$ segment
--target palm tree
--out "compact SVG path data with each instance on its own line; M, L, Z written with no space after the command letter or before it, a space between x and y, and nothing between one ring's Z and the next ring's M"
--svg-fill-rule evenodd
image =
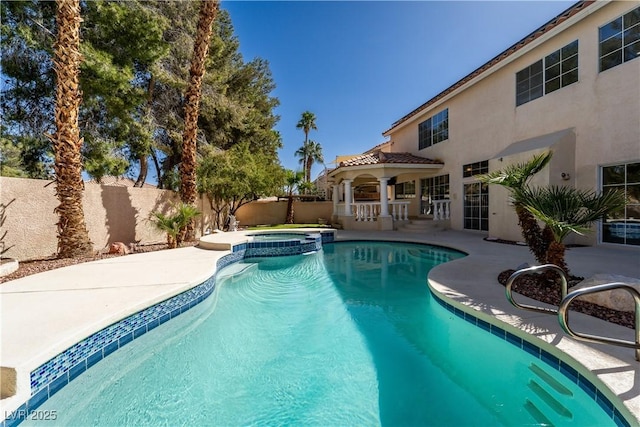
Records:
M547 249L545 256L546 262L560 266L568 276L569 271L565 261L565 247L563 240L572 232L579 234L588 231L591 224L616 211L624 208L626 200L624 194L618 191L609 191L603 194L599 194L588 190L580 190L570 187L562 187L556 186L533 188L527 186L517 191L517 198L522 207L546 224L552 233L553 238Z
M83 142L79 132L78 117L81 95L79 87L79 69L81 61L80 46L80 24L81 20L79 0L56 0L57 12L56 16L57 34L54 49L54 69L56 76L56 90L55 115L56 133L50 137L55 155L54 169L56 178L56 194L60 203L54 210L59 215L58 228L58 257L67 258L91 254L93 249L85 223L82 200L84 188L82 173L81 149Z
M194 204L197 196L196 177L196 145L202 80L205 72L205 63L208 53L212 29L212 24L217 14L218 0L202 0L201 2L193 53L191 61L189 84L185 96L185 126L183 135L182 158L180 166L180 175L181 179L180 190L181 200L188 204ZM193 221L189 221L185 233L185 240L191 240L195 237Z
M322 146L318 143L314 141L310 140L308 144L306 167L305 171L307 178L307 182L311 182L311 170L314 162L324 163L324 159L322 151Z
M167 233L167 245L169 249L175 248L181 244L183 240L183 234L185 226L194 218L200 214L200 212L190 204L180 203L175 206L176 212L172 215L166 215L159 212L153 212L151 215L151 221L159 230Z
M533 176L544 168L551 160L553 153L549 151L535 156L526 162L508 166L503 169L481 175L475 176L478 180L484 183L501 185L510 191L514 207L516 212L523 237L533 255L540 264L545 264L548 247L553 240L552 231L547 227L541 229L536 219L532 213L524 207L518 196L523 189L527 187L529 182Z
M296 188L304 179L304 173L301 171L295 171L287 169L285 172L285 181L287 189L288 202L287 207L287 213L285 223L288 224L294 224L293 194Z
M296 151L296 155L300 156L303 164L303 169L306 174L307 168L307 153L309 140L308 137L310 130L317 130L317 126L315 122L316 118L315 114L309 111L302 112L301 120L296 124L296 128L304 130L305 135L305 139L302 148ZM309 178L304 177L308 182Z

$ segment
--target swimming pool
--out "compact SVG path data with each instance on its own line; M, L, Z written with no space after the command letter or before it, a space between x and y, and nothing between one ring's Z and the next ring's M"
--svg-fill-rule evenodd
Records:
M436 264L460 257L460 253L422 245L370 242L347 242L325 245L324 250L310 255L250 259L231 265L219 273L213 295L188 312L142 336L92 367L42 405L39 411L56 411L56 425L135 425L182 424L232 425L245 424L399 425L508 425L539 424L541 416L556 424L607 425L613 422L580 387L550 369L544 362L449 312L430 295L426 282L427 272Z

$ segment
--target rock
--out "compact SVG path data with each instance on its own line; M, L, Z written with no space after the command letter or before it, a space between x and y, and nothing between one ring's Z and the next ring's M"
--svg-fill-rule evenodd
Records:
M124 255L129 254L129 250L125 244L121 242L115 242L110 244L109 250L108 254L113 254Z
M606 307L622 311L634 311L634 301L632 296L627 290L621 289L615 289L610 291L606 291L590 294L579 298L583 300L588 301ZM640 292L640 279L613 274L597 274L584 280L575 286L574 290L607 283L618 282L624 283L632 286Z

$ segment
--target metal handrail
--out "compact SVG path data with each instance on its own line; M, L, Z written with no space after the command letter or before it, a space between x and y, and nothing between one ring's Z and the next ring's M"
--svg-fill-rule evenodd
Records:
M636 360L640 361L640 292L632 286L621 282L614 282L610 283L597 285L576 290L564 297L558 309L558 317L561 327L567 334L576 339L590 342L611 344L635 349L635 356ZM600 292L614 289L623 289L629 292L633 296L635 303L635 343L630 341L604 337L600 336L583 333L577 333L570 328L568 324L568 320L569 306L574 299L583 295Z
M559 267L553 264L546 264L544 265L536 266L523 269L516 271L509 277L505 286L506 297L511 304L516 307L521 309L538 312L546 314L557 314L558 310L556 309L541 307L525 304L519 304L513 299L512 288L515 279L522 275L532 273L549 270L554 270L560 275L561 281L561 301L567 296L567 291L568 287L566 273Z

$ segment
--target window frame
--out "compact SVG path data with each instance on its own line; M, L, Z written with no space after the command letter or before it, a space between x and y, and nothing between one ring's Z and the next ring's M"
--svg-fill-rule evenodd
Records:
M633 200L640 200L640 160L618 163L601 165L599 169L600 176L599 181L602 192L606 192L609 189L617 189L623 191L628 200L621 212L610 215L610 222L606 217L601 220L599 226L600 242L607 244L620 244L626 246L636 247L640 246L640 221L636 219L640 216L640 202L632 203ZM608 174L605 170L608 169L614 169L614 173ZM621 169L617 172L618 179L615 179L615 168ZM613 180L606 182L607 176L613 177Z
M544 96L569 85L579 82L579 39L577 39L548 54L519 71L516 72L515 98L517 107ZM552 77L547 75L552 71L549 71L557 66L558 70L558 74L552 74ZM558 86L554 88L550 85L551 81L558 79ZM549 66L547 61L553 61L556 55L558 59ZM575 60L575 66L571 67L570 66ZM569 68L565 70L565 65ZM539 72L536 70L540 68Z
M404 182L395 184L394 190L395 198L398 199L416 199L416 190L415 181L406 181ZM398 191L399 188L402 188L401 192ZM408 190L412 190L412 193L406 191Z
M448 108L446 108L431 116L418 124L418 149L421 150L429 147L441 142L448 140L449 128L449 119Z
M463 172L463 178L470 178L476 175L485 174L489 172L489 160L482 161L466 164L462 166Z
M598 70L600 73L616 67L639 57L640 57L640 6L635 8L598 27ZM603 45L619 36L620 40L620 46L607 51L603 56ZM608 57L612 57L615 54L620 54L619 62L610 64L606 64L606 68L603 68L603 60ZM627 58L627 50L633 45L638 53L633 57ZM606 28L610 26L615 26L617 20L621 28L612 33ZM633 37L635 32L635 39L631 38L630 41L626 41L626 36ZM635 23L631 21L635 15L636 21ZM628 17L630 22L626 22ZM605 33L605 37L603 39L603 33ZM619 60L614 57L614 61Z

